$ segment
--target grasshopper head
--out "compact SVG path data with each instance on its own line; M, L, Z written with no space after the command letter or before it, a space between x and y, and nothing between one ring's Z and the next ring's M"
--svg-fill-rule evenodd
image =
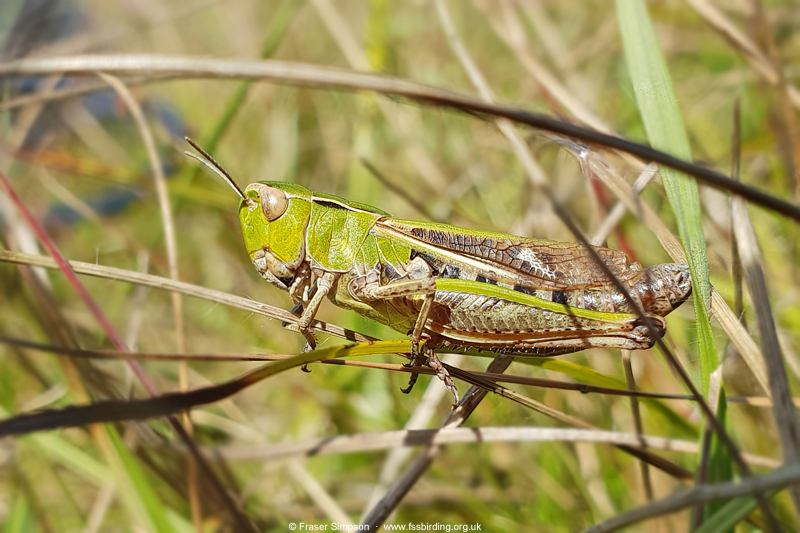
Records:
M244 198L240 201L239 216L246 247L255 267L264 279L284 290L288 290L294 279L298 269L305 259L305 234L311 211L311 192L300 186L282 182L257 182L249 185L244 192Z

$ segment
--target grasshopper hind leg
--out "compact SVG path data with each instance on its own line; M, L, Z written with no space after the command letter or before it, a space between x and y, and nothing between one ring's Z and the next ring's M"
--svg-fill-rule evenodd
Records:
M451 409L455 409L459 402L459 395L450 374L438 358L434 351L428 338L423 339L423 332L434 298L434 294L428 294L425 298L414 328L411 334L411 360L409 363L409 367L421 366L421 363L426 362L431 369L435 371L436 375L444 384L448 391L452 394L454 402ZM402 392L407 394L411 391L418 377L418 373L414 372L410 376L408 385L405 389L401 389ZM420 353L420 343L422 340L422 353Z
M447 390L452 394L453 400L452 409L454 410L460 402L460 398L452 378L447 370L434 351L427 338L423 342L422 353L413 354L411 359L404 367L412 369L407 387L400 390L405 394L410 393L416 383L419 373L412 370L424 365L425 364L434 371L438 379L442 381Z
M452 378L447 370L437 356L431 347L426 344L424 349L426 353L428 366L436 372L436 376L442 381L446 388L453 395L453 403L450 410L455 410L460 402L459 395Z
M407 387L400 390L406 394L410 393L418 377L418 373L413 370L426 363L436 374L453 396L454 400L453 409L459 403L459 397L453 381L449 373L429 346L427 335L423 342L423 334L429 316L436 292L436 279L431 274L430 270L426 265L428 277L398 280L384 285L379 285L375 283L366 283L366 277L358 279L364 284L360 285L354 284L350 292L356 297L364 301L398 298L425 297L420 309L413 329L410 333L411 337L411 360L405 366L412 370ZM423 345L422 353L420 353L420 344L421 340Z

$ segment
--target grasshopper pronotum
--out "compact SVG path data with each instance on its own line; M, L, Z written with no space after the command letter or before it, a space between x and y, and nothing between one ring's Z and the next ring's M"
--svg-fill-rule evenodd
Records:
M381 209L283 182L254 182L242 190L210 156L189 140L205 158L186 152L219 174L240 196L239 217L247 251L257 271L265 280L286 291L303 311L296 326L312 349L317 343L309 328L324 298L412 337L412 359L418 363L418 345L423 340L428 362L457 398L454 385L432 350L437 347L473 348L502 351L515 355L556 356L593 347L646 350L656 342L649 331L663 335L666 327L663 317L685 301L692 291L688 265L662 264L643 269L620 251L596 246L595 251L651 320L651 331L582 245L473 230L445 224L395 219Z

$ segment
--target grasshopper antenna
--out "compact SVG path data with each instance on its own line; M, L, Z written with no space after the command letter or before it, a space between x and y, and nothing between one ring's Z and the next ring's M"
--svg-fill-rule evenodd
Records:
M197 160L223 179L249 206L255 201L247 197L242 190L229 174L216 160L189 137L184 137L187 142L201 154L200 156L188 151L183 151L186 155Z

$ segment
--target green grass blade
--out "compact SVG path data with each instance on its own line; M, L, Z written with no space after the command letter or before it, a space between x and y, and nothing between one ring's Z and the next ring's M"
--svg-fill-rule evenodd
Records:
M34 530L34 516L31 511L30 505L26 496L22 491L18 491L11 506L3 528L3 533L24 533Z
M117 483L119 498L128 512L133 523L143 526L147 531L170 532L172 528L167 517L167 511L155 493L146 475L141 466L126 447L115 428L109 425L105 425L95 434L102 449L105 457L115 475Z
M712 483L732 480L734 473L734 466L728 449L715 434L711 440L711 447L709 456L707 479ZM729 502L725 500L712 501L704 505L704 518L703 523L722 509L726 507ZM721 423L725 424L727 420L727 403L724 395L721 390L717 414Z
M644 3L640 0L617 0L616 4L626 61L640 112L650 143L654 147L686 160L692 160L689 142L664 58L658 44ZM703 395L708 394L711 373L718 367L719 361L714 343L707 310L710 299L710 286L705 241L702 226L698 188L695 182L684 175L662 166L660 170L667 196L674 213L691 272L700 364L700 378ZM711 483L729 480L732 475L731 461L727 448L718 444L716 434L712 440L707 479ZM724 392L720 391L720 423L725 424ZM718 502L712 507L706 507L704 513L707 517L726 502Z
M744 497L732 499L709 518L705 520L702 526L694 530L694 533L715 533L727 531L732 531L734 527L756 509L758 505L755 497Z
M529 358L533 363L541 368L566 375L579 382L591 385L620 389L627 389L626 383L619 379L604 375L590 368L567 361L553 358ZM698 432L696 428L684 418L676 413L662 401L657 398L639 398L639 402L645 405L648 409L661 423L652 426L664 430L676 431L686 438L697 438ZM518 361L527 360L519 357Z
M262 60L271 57L278 49L290 27L295 15L305 3L305 0L289 0L279 8L271 20L265 32L267 37L263 45L259 56ZM227 102L222 115L206 138L202 140L201 144L208 153L214 154L221 140L233 122L245 101L253 82L249 79L240 83L233 94ZM201 167L196 164L186 168L185 177L181 177L180 184L181 188L190 188L201 171ZM174 206L178 207L183 199L179 198L173 201Z
M640 0L617 0L617 8L625 54L638 105L651 146L686 160L692 160L689 142L666 65L656 40L644 3ZM659 167L666 192L676 218L680 235L689 263L692 279L700 362L702 392L707 395L711 373L718 366L719 362L714 344L707 311L710 300L710 287L705 239L702 229L699 194L696 183L683 174L665 167Z
M171 509L167 509L167 517L171 526L173 533L195 533L196 531L191 522L187 521L183 516Z
M111 473L107 467L76 446L52 433L40 433L29 436L50 460L56 461L100 486L108 482L111 478Z

